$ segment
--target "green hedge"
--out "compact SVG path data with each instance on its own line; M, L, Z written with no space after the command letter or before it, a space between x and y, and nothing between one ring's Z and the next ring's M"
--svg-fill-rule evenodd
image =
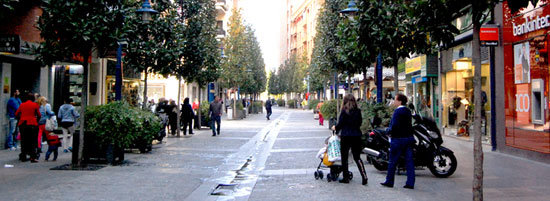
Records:
M206 122L209 122L211 118L208 114L209 112L210 103L207 101L205 100L201 102L200 106L201 114L201 118L203 118L207 121ZM204 122L200 122L203 123L204 123ZM196 115L198 115L197 113Z
M328 100L330 101L325 101L320 110L321 110L321 114L323 115L324 119L330 120L331 118L335 118L337 117L337 113L336 100Z
M263 102L261 101L257 101L253 102L250 106L249 113L253 114L257 114L263 111Z
M139 140L153 140L154 136L158 133L161 128L160 120L154 114L149 111L145 111L131 106L127 103L118 101L104 105L87 107L85 115L86 117L86 131L96 136L101 147L112 144L116 147L123 148L127 148L135 142Z
M281 107L284 107L285 105L285 100L281 99L278 99L277 101L277 105Z
M288 103L289 108L298 108L298 104L299 104L297 100L296 99L292 99L287 101Z
M381 118L382 122L380 126L385 127L389 126L390 121L394 110L395 109L394 107L390 107L380 103L370 103L360 102L359 106L362 112L363 122L361 128L362 132L365 133L372 128L371 125L371 120L376 116L380 118Z
M308 103L308 108L311 109L316 109L316 107L320 101L316 99L311 99L313 100L309 100Z

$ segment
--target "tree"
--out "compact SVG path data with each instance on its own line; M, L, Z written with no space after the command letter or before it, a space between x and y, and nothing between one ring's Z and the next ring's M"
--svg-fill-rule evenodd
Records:
M130 4L131 8L125 14L125 18L124 29L121 38L127 39L128 43L127 55L125 59L126 66L131 68L136 72L144 72L143 108L145 108L148 100L147 93L147 82L148 74L153 73L159 73L166 76L174 72L175 67L180 65L181 61L178 57L183 46L183 40L182 35L183 25L179 23L175 5L170 1L157 1L154 8L162 14L152 16L153 20L147 24L143 22L140 15L134 12L139 6L139 2Z
M266 78L265 65L260 46L255 35L255 32L251 26L247 25L245 33L246 37L246 45L247 47L245 55L246 60L245 65L246 65L245 80L242 84L241 88L241 92L244 92L246 94L252 94L255 99L256 95L266 90Z
M215 2L210 0L193 0L189 1L182 1L183 11L183 16L186 26L184 32L185 44L182 50L181 59L183 61L182 65L179 65L174 72L179 78L183 78L190 83L194 81L199 85L199 102L201 102L201 90L203 86L218 79L220 75L220 61L221 53L219 50L219 43L216 38L216 19ZM198 124L201 125L201 112L198 112ZM199 111L201 111L199 103Z
M43 1L43 14L39 17L38 27L41 32L41 36L44 40L40 45L37 51L39 61L46 65L51 65L58 61L65 61L74 56L82 56L79 62L83 67L82 103L80 113L85 114L88 96L88 62L93 52L97 52L101 58L107 52L105 51L114 49L118 37L123 23L123 13L126 8L120 1L114 0L100 0L96 1L76 0L70 2L61 0L50 0L48 1ZM82 161L84 129L85 121L84 115L80 119L80 133L74 136L73 141L79 140L73 143L78 150L73 151L72 164L76 166L80 166Z

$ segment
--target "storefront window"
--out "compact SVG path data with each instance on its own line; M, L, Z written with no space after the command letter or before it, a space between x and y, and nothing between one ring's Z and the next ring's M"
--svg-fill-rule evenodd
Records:
M441 75L442 93L442 106L443 116L441 117L443 127L445 134L454 135L467 138L472 136L474 117L474 86L473 82L474 72L474 68L471 57L471 44L467 44L454 49L452 54L454 59ZM486 142L490 141L490 124L491 114L490 95L491 91L490 86L490 66L487 60L481 64L482 105L482 140Z
M548 44L549 40L548 31L548 26L538 26L537 21L539 19L547 20L550 15L550 7L544 3L540 3L535 6L530 6L515 13L511 13L506 1L503 5L504 18L503 31L504 61L504 79L506 127L506 134L505 141L507 146L544 153L550 153L550 105L548 100L549 94L550 67L548 60ZM531 30L529 25L537 25Z

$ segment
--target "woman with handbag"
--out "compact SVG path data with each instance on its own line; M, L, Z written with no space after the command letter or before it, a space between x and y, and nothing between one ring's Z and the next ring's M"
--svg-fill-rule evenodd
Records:
M343 174L343 178L338 182L343 183L349 183L348 157L350 148L351 148L352 154L356 164L362 177L362 184L365 185L367 184L368 180L364 165L360 158L361 150L361 132L360 127L362 123L362 117L361 112L358 108L356 100L352 94L349 94L344 97L342 108L337 125L331 128L337 132L341 131L340 134L341 138L340 143L342 168Z
M49 131L46 130L46 121L56 114L51 110L51 106L48 102L46 98L44 96L40 96L38 99L37 103L39 104L39 112L40 110L41 117L38 123L38 130L39 128L38 135L38 153L42 153L42 136L45 136L49 134ZM37 160L39 157L38 155Z
M37 157L37 148L38 136L37 138L38 130L38 121L41 117L38 104L34 102L35 98L34 94L28 92L27 97L25 102L21 104L15 114L19 120L19 124L18 124L21 136L21 152L19 156L19 160L23 161L27 161L27 155L29 155L31 163L35 163L38 162Z

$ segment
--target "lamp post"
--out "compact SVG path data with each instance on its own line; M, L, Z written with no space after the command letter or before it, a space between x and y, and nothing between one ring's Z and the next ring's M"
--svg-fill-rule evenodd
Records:
M152 8L149 2L149 0L144 0L144 1L141 8L136 11L137 14L141 14L142 17L142 21L144 24L148 24L151 20L152 22L152 15L157 13L159 12L153 9ZM147 66L145 70L144 87L144 96L143 109L147 108L146 107L148 98L147 97Z
M123 40L121 40L116 43L118 43L117 54L116 74L115 89L115 94L116 92L115 99L116 101L120 101L122 98L121 90L122 90L122 65L122 49L123 47L128 45L127 41Z

